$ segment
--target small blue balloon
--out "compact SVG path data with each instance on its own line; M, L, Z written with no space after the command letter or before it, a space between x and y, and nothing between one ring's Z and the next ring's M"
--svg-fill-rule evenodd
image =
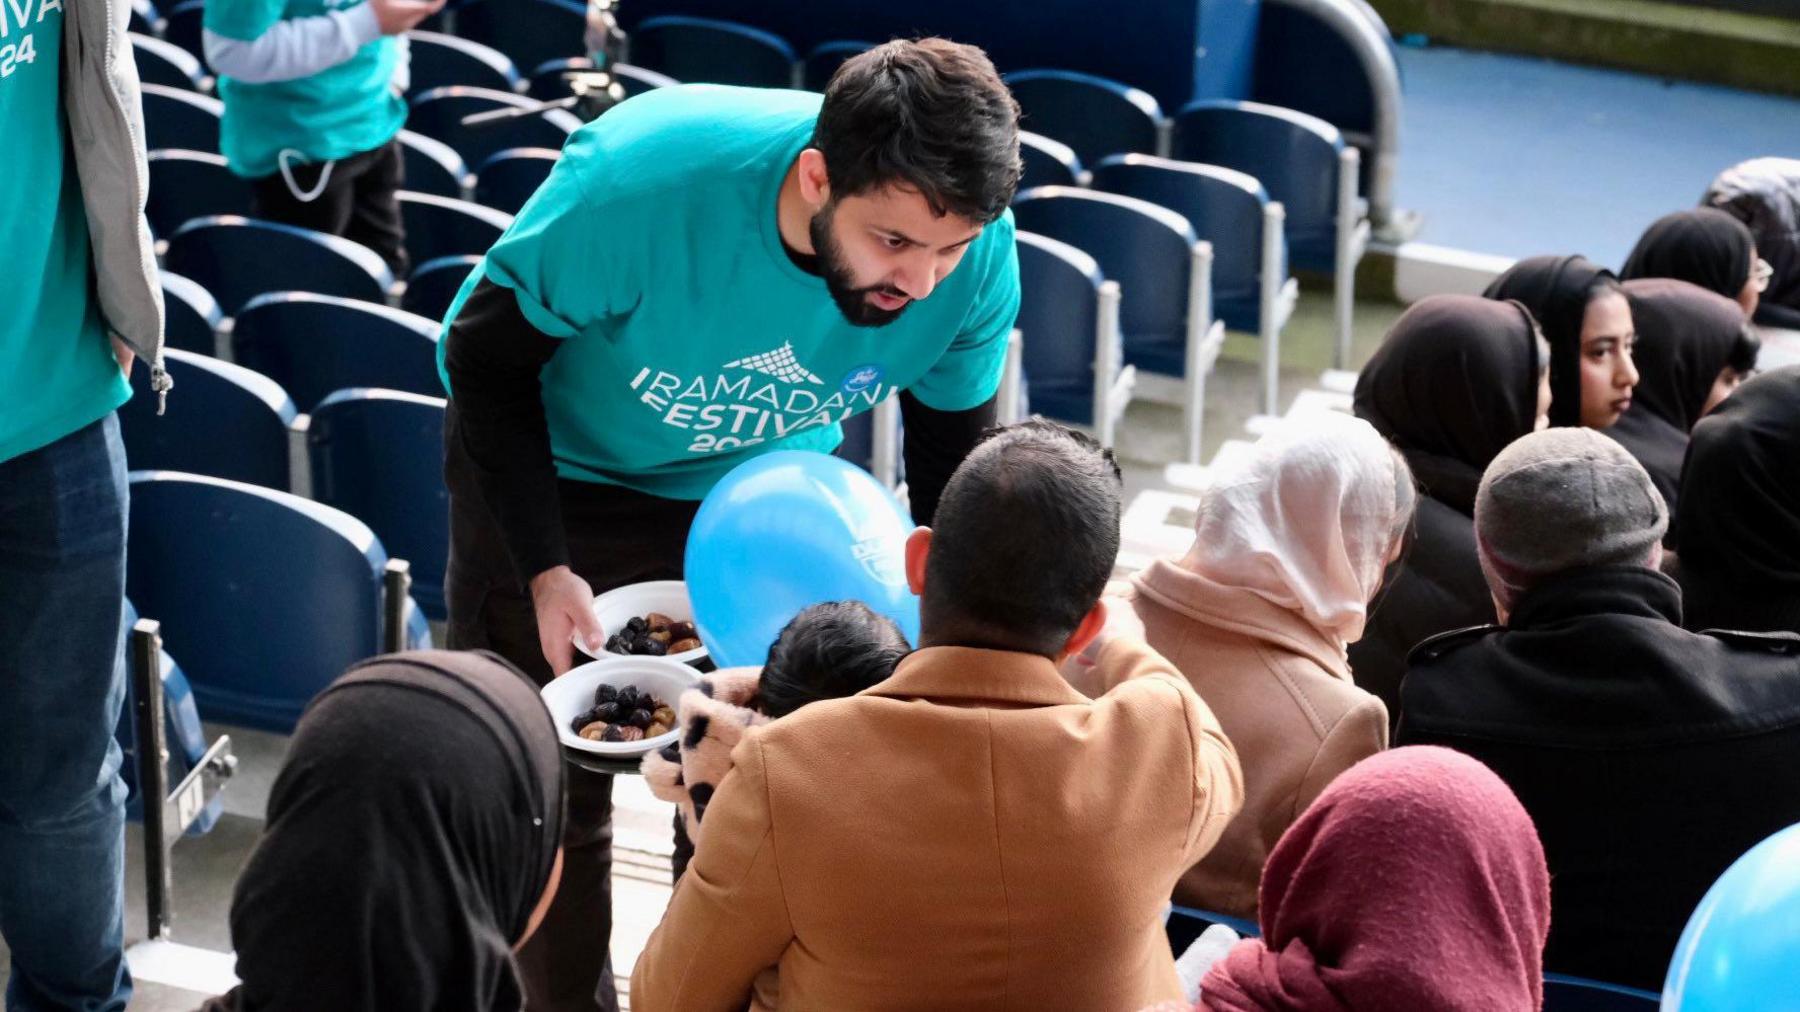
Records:
M1790 1012L1800 1009L1800 826L1795 824L1763 841L1736 860L1707 892L1681 934L1664 986L1661 1008L1666 1012Z
M781 629L802 609L821 602L856 599L897 622L911 644L919 641L918 599L908 589L904 568L904 544L914 525L892 494L868 473L839 458L817 452L779 451L758 456L731 470L706 496L691 526L685 553L685 575L700 637L719 666L761 666Z

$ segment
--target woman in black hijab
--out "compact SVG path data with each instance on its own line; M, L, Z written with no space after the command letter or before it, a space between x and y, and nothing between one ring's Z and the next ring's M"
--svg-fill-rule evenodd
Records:
M1400 713L1398 691L1408 653L1423 639L1441 632L1495 621L1491 598L1477 560L1472 522L1476 491L1484 468L1508 443L1545 425L1552 409L1548 375L1550 353L1530 313L1520 303L1461 296L1433 296L1418 301L1402 315L1359 376L1354 395L1354 413L1369 422L1403 453L1421 487L1413 543L1390 571L1384 589L1373 605L1362 639L1348 648L1354 682L1383 699L1393 716Z
M1623 283L1638 339L1633 358L1640 375L1632 408L1606 433L1631 452L1647 470L1672 512L1676 507L1681 468L1693 424L1732 392L1753 369L1761 343L1736 302L1687 282L1665 278L1644 278Z
M353 667L314 700L299 723L288 758L271 791L266 828L235 889L230 920L241 986L204 1006L203 1012L518 1012L523 1002L510 957L541 918L560 872L564 766L553 721L529 679L494 654L426 651L376 658Z
M1744 383L1731 398L1694 426L1681 482L1680 507L1673 520L1680 558L1672 568L1684 591L1684 625L1695 630L1712 628L1800 633L1800 366L1771 370Z
M1557 257L1543 256L1523 259L1489 285L1483 296L1492 299L1513 299L1523 304L1538 322L1551 348L1551 426L1583 426L1598 429L1609 428L1631 405L1632 389L1638 378L1631 359L1634 336L1629 307L1614 275L1579 256Z
M1759 259L1752 233L1745 224L1723 211L1708 207L1672 212L1653 223L1640 238L1619 272L1622 279L1671 278L1686 281L1738 302L1746 318L1755 313L1766 276L1759 278L1757 264Z

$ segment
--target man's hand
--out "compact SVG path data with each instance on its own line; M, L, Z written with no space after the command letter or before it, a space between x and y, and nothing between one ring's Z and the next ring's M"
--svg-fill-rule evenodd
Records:
M425 19L435 14L444 6L445 0L368 0L383 35L396 35L412 29Z
M574 656L572 634L578 631L593 652L603 649L606 636L593 611L594 596L589 585L567 566L558 566L538 574L530 583L542 651L555 676L560 676L572 667Z
M135 360L135 353L131 347L121 339L115 336L111 340L113 353L122 373L129 379L132 367Z

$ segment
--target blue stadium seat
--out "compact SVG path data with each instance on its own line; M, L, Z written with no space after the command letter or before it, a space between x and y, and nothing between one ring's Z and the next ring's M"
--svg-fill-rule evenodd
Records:
M162 30L162 18L155 4L149 0L131 0L128 18L128 32L149 37L160 37Z
M1653 992L1566 975L1546 973L1544 977L1544 991L1543 1012L1655 1012L1661 1006L1661 996Z
M1278 393L1280 335L1298 299L1298 283L1287 277L1282 206L1270 200L1258 180L1236 170L1135 154L1109 157L1093 169L1091 185L1097 190L1134 197L1172 209L1186 218L1200 239L1210 243L1214 252L1209 285L1211 296L1210 316L1223 320L1229 328L1257 333L1261 344L1264 404L1275 403Z
M203 474L279 489L291 488L290 429L298 413L294 403L275 381L243 367L204 355L170 349L165 352L165 366L180 393L170 392L164 415L156 415L157 397L149 390L148 369L133 370L133 397L118 412L128 465L134 470L163 469Z
M1253 921L1204 910L1176 905L1171 907L1165 926L1173 953L1178 957L1211 925L1222 924L1236 932L1242 938L1260 937L1259 926Z
M163 694L163 714L170 786L177 783L204 758L208 744L186 676L166 651L159 651L159 671ZM133 821L142 821L142 799L138 786L136 708L135 680L127 678L126 699L114 734L125 757L119 772L127 788L127 817ZM216 796L185 834L191 837L205 834L215 825L223 809L222 798ZM128 635L138 616L130 601L123 602L125 631Z
M398 136L402 151L405 184L408 190L461 199L469 192L473 177L461 156L447 144L409 130L401 130Z
M215 355L217 348L216 333L224 317L216 300L202 286L187 278L166 270L160 272L161 287L164 295L165 317L165 339L168 348L209 356Z
M164 11L162 38L186 51L198 60L207 73L211 73L204 51L203 36L203 22L204 0L185 0Z
M1116 425L1130 399L1136 369L1122 365L1119 284L1105 279L1095 258L1071 245L1020 229L1017 238L1021 293L1021 307L1015 324L1023 338L1022 368L1030 389L1031 410L1060 420L1092 427L1104 446L1114 445Z
M163 265L201 284L218 300L222 309L230 316L255 296L274 291L305 291L383 303L395 281L377 253L349 240L295 227L229 215L194 219L171 235Z
M586 57L567 57L545 62L530 70L526 92L529 97L542 101L555 101L568 98L574 94L565 76L571 71L592 71L594 67L593 61Z
M460 85L506 91L518 91L520 83L520 71L506 55L478 42L434 32L413 30L407 33L410 55L410 78L407 95L416 95L438 87Z
M1188 439L1188 460L1198 463L1205 381L1223 344L1224 326L1208 316L1211 245L1200 241L1185 218L1175 212L1134 198L1065 187L1041 187L1021 193L1013 205L1017 226L1075 246L1097 259L1105 277L1120 284L1124 360L1144 371L1180 378ZM1025 340L1028 354L1032 338L1027 331Z
M543 182L560 157L560 152L544 148L521 148L497 152L481 165L476 174L475 199L478 204L509 214L516 214Z
M769 32L728 21L682 16L662 16L645 19L630 35L632 64L663 73L687 83L706 83L775 88L792 88L797 57L789 43Z
M153 84L146 84L141 87L147 149L178 149L219 153L220 120L224 106L219 100L184 88L174 88Z
M313 408L307 436L314 499L358 517L372 528L388 550L408 560L412 564L413 594L429 617L441 620L446 617L442 583L448 559L448 497L443 478L443 432L445 399L380 389L347 389L335 392Z
M210 477L164 471L132 473L126 590L136 606L159 620L168 650L181 659L203 718L283 733L290 733L307 703L347 667L378 652L381 644L382 576L388 555L369 527L338 510L279 491ZM420 615L407 623L409 645L429 646L429 631L419 632Z
M1021 131L1019 137L1023 171L1018 187L1020 191L1034 187L1047 185L1074 186L1084 183L1082 164L1072 148L1062 142L1027 131Z
M154 235L169 237L185 223L196 218L227 214L245 215L251 211L252 191L247 181L231 172L222 156L207 152L167 149L151 150L147 155L150 181L146 212Z
M440 258L422 263L414 267L401 300L402 309L421 317L441 322L469 273L481 263L483 257L471 255Z
M436 367L438 322L399 309L359 301L299 292L277 292L255 298L237 313L231 334L234 361L273 379L288 391L303 411L310 411L331 392L348 387L379 387L438 396L444 392Z
M803 59L801 75L802 87L807 91L823 92L831 79L842 64L852 57L873 48L873 43L856 40L834 40L821 43L808 52Z
M420 263L450 255L485 254L511 224L513 215L468 201L402 190L397 195L405 231L405 245L414 263Z
M1056 139L1072 147L1082 162L1091 164L1112 153L1159 153L1164 120L1160 106L1149 93L1105 78L1068 71L1042 69L1019 71L1004 77L1023 112L1021 128Z
M457 8L455 18L457 35L483 44L507 54L518 67L536 67L553 59L585 55L586 4L574 0L484 0Z
M1249 102L1210 100L1191 103L1178 114L1172 127L1171 154L1177 158L1235 169L1259 179L1271 198L1283 203L1289 261L1294 268L1333 274L1337 333L1336 366L1347 368L1354 298L1354 271L1366 248L1370 231L1365 202L1357 196L1360 158L1356 149L1346 144L1338 130L1322 120L1290 110Z
M130 38L141 84L152 84L204 93L211 91L211 80L197 58L185 50L167 41L134 32Z
M677 85L681 82L665 74L644 68L621 63L613 66L613 74L626 91L628 97L637 95L653 89Z
M565 110L532 112L502 121L466 126L461 122L466 116L508 108L536 110L541 104L522 95L486 89L455 86L432 89L413 98L406 128L442 142L455 150L467 165L479 165L494 152L517 147L541 147L561 149L569 134L580 126L580 120Z

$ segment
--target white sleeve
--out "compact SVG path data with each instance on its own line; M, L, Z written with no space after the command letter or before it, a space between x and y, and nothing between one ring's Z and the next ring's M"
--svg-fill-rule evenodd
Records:
M403 33L396 37L398 56L390 83L392 88L397 95L404 96L410 87L410 41L407 35Z
M203 34L206 59L216 74L247 83L267 83L305 78L351 59L360 48L382 36L372 6L366 2L349 9L311 17L280 20L253 41L236 40L205 29Z

